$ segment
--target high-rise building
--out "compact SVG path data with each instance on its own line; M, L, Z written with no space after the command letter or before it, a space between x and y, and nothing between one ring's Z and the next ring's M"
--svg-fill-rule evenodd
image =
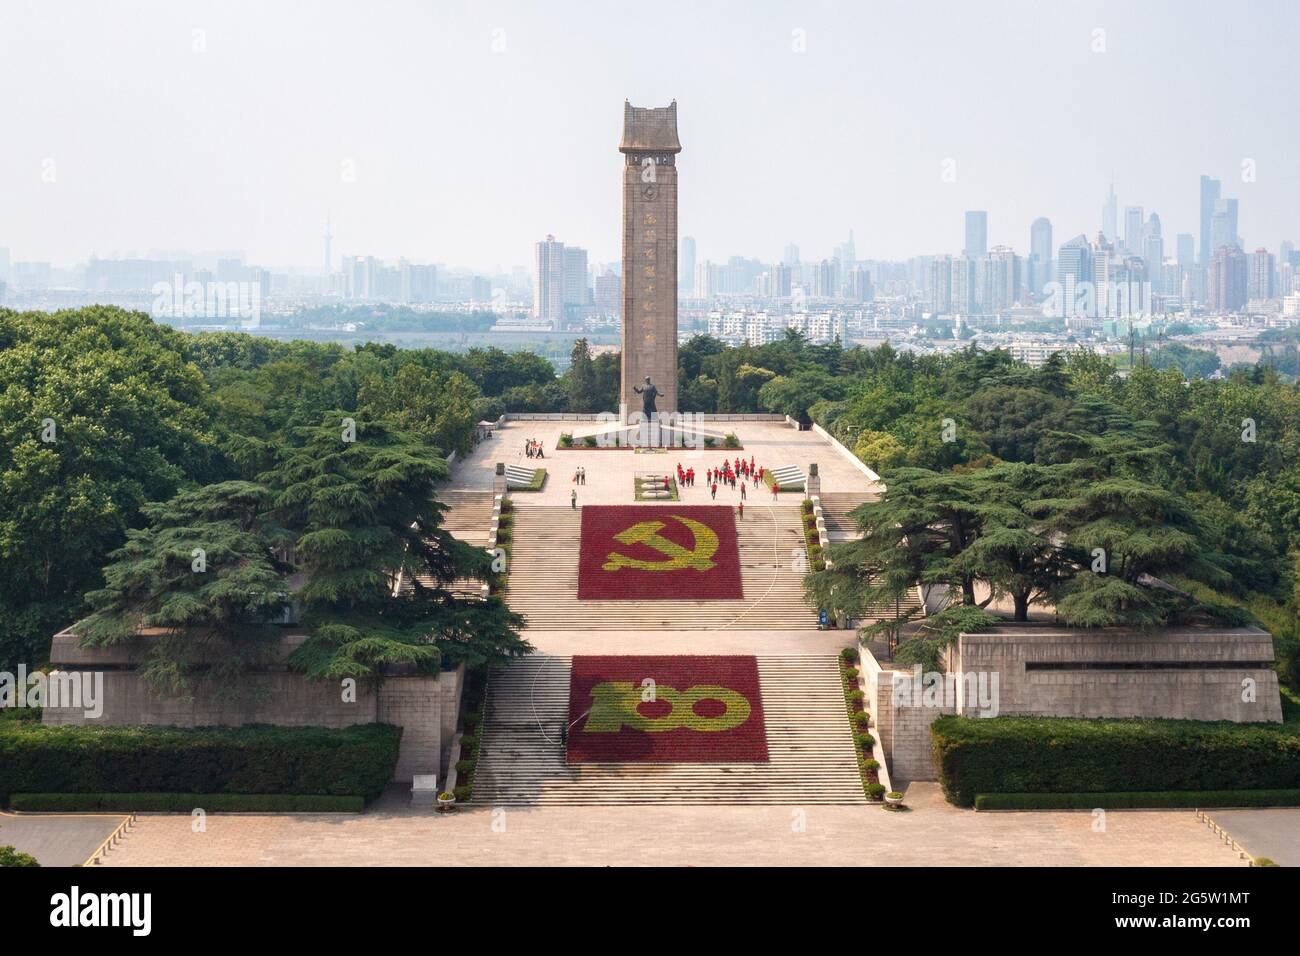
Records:
M1176 239L1176 253L1178 265L1185 268L1196 264L1195 251L1195 238L1189 233L1179 233Z
M548 235L545 240L535 243L534 252L533 287L534 298L533 313L536 318L553 324L553 328L559 328L564 318L566 263L564 244L556 240L553 235Z
M774 265L771 272L771 297L789 297L791 293L791 267L782 262Z
M1091 247L1085 235L1080 235L1060 246L1057 262L1057 281L1060 285L1064 317L1072 316L1075 312L1075 304L1078 299L1078 290L1083 283L1092 281Z
M862 266L853 266L850 271L847 286L850 298L856 302L870 302L874 297L874 290L870 270Z
M1030 229L1030 254L1028 262L1027 286L1034 295L1040 295L1046 285L1052 278L1052 266L1053 250L1051 221L1044 217L1039 217L1032 222Z
M590 298L587 280L588 272L588 255L585 249L572 246L564 246L564 281L563 302L569 312L579 310L589 304Z
M1216 251L1222 247L1232 247L1239 246L1240 242L1237 231L1238 223L1238 200L1229 198L1222 198L1217 201L1211 218L1210 243L1212 251Z
M996 313L1008 310L1018 301L1018 295L1021 283L1021 270L1020 257L1008 246L995 246L985 258L986 266L985 278L983 284L983 300L984 310L991 313Z
M1275 294L1274 278L1275 272L1275 261L1273 255L1264 248L1258 248L1250 255L1248 277L1248 288L1247 295L1249 300L1265 300L1273 298Z
M933 258L931 264L929 285L930 299L930 311L936 315L952 312L952 289L953 257L949 255L942 255Z
M696 254L696 240L689 235L681 238L679 258L679 291L689 297L694 290Z
M1214 250L1211 241L1211 227L1215 209L1220 197L1221 181L1202 175L1200 179L1200 233L1199 264L1208 267Z
M800 262L800 251L798 246L792 242L786 245L783 254L783 263L788 266L792 266Z
M675 100L666 108L637 108L625 101L623 134L618 150L624 155L623 190L623 295L620 404L629 412L639 412L643 404L639 390L648 376L658 392L657 411L664 414L678 411L677 380L677 185L676 156L681 150L677 129L677 109Z
M437 289L437 266L411 263L401 260L398 267L400 285L399 300L405 303L430 303L435 300Z
M1209 271L1208 305L1211 309L1221 312L1236 312L1246 304L1248 296L1248 272L1247 257L1237 246L1221 245L1214 253Z
M967 256L952 257L951 282L951 309L952 313L969 315L975 308L975 271L974 262Z
M1117 226L1118 206L1113 181L1109 186L1107 198L1103 206L1101 231L1111 243L1117 242L1119 238Z
M621 288L621 277L610 269L595 278L595 308L597 313L605 318L619 316Z
M1128 255L1140 255L1143 243L1144 213L1143 206L1126 206L1125 211L1125 234L1122 248ZM1119 246L1118 242L1111 237L1107 236L1113 245Z
M1157 213L1152 213L1144 226L1142 244L1140 254L1146 266L1146 276L1151 285L1151 291L1156 294L1163 293L1163 272L1164 248L1161 223Z
M987 252L987 211L966 211L965 216L965 246L962 254L969 259L975 259L984 256Z

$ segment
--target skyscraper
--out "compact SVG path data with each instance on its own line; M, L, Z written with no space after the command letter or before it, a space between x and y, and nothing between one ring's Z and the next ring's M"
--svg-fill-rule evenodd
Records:
M930 281L930 311L936 315L949 313L952 308L952 289L953 257L948 255L935 256L931 262Z
M690 236L686 236L681 239L679 259L679 291L689 296L694 290L696 251L696 240Z
M1053 250L1051 221L1044 217L1038 217L1030 226L1030 254L1028 266L1028 287L1034 295L1041 294L1045 285L1052 280L1052 260Z
M1211 309L1222 312L1231 312L1240 309L1247 301L1248 268L1246 255L1236 246L1223 245L1216 249L1211 261L1209 272L1208 304Z
M1080 235L1060 246L1057 264L1057 280L1062 287L1063 315L1067 317L1074 314L1078 294L1077 290L1082 283L1092 281L1091 248L1085 235Z
M1163 293L1163 270L1164 250L1161 222L1157 214L1152 212L1145 225L1143 231L1142 247L1140 254L1146 266L1146 274L1153 293Z
M1178 264L1183 267L1188 267L1196 264L1195 251L1195 239L1193 235L1186 233L1179 233L1176 239L1176 252Z
M1130 255L1141 255L1143 243L1144 209L1140 206L1127 206L1125 210L1125 231L1123 245L1124 251ZM1108 235L1107 238L1115 245L1120 245L1117 241Z
M675 100L666 108L637 108L625 101L623 135L618 149L623 155L623 300L620 403L627 412L640 412L642 399L636 391L649 376L658 392L657 412L677 412L677 181L676 156L681 150L677 129L677 109Z
M1117 220L1118 211L1117 200L1113 182L1109 186L1107 199L1103 206L1101 231L1111 243L1118 241Z
M958 314L969 314L973 311L975 303L975 272L974 263L967 255L952 258L951 279L951 311Z
M1238 200L1229 198L1221 198L1216 201L1211 220L1209 241L1212 253L1222 247L1239 247L1238 228Z
M1213 251L1211 243L1211 223L1215 210L1216 205L1220 197L1221 185L1220 181L1203 175L1200 178L1200 236L1199 263L1203 266L1209 266Z
M969 259L975 259L984 256L987 252L987 211L966 211L965 216L965 246L962 254Z
M1248 278L1248 299L1272 299L1275 294L1274 284L1275 262L1273 255L1264 248L1258 248L1250 255Z
M565 298L564 291L566 266L564 245L549 234L544 241L535 243L533 282L534 300L533 313L535 317L559 326L563 319Z

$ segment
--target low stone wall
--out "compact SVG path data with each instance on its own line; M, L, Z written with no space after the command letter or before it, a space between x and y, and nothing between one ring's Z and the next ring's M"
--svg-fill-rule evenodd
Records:
M1027 625L1007 625L980 634L962 634L947 656L943 674L934 679L901 665L881 664L869 648L861 651L863 679L879 736L895 781L937 780L928 730L938 716L957 713L969 716L1043 716L1073 718L1149 718L1247 722L1280 722L1281 704L1277 675L1269 666L1274 658L1271 635L1254 628L1174 628L1147 632L1118 629L1076 629ZM901 694L894 691L895 680L905 680Z
M817 423L813 423L812 430L822 438L851 463L856 469L860 471L874 484L880 484L880 477L828 431Z
M380 722L403 728L399 759L393 780L408 783L415 774L436 774L444 781L464 683L464 666L433 676L389 676L378 685L358 681L354 691L346 695L340 681L312 681L277 664L241 677L234 687L198 680L189 696L166 696L154 692L137 669L148 649L148 638L106 648L82 648L69 630L55 636L50 661L61 671L101 672L103 676L102 715L89 719L81 707L44 708L41 721L48 725L242 726L252 724L338 728ZM286 634L276 658L281 660L306 637L301 633Z

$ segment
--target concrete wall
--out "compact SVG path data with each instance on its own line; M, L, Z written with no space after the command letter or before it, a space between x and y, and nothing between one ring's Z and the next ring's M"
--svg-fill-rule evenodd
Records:
M1268 666L1274 659L1271 635L1257 629L1179 628L1145 632L1110 629L1089 630L1031 626L964 635L957 642L953 671L996 673L1000 679L1000 712L1004 714L1085 717L1131 717L1278 723L1282 718L1277 674ZM1253 681L1253 699L1243 700L1243 681ZM1053 669L1035 669L1033 664L1045 664Z
M264 669L244 675L234 686L198 680L188 697L159 695L151 689L137 669L148 649L149 637L108 648L82 648L70 631L55 636L50 660L60 669L103 673L103 714L94 720L86 717L83 707L44 708L42 720L46 725L142 725L187 727L259 724L337 728L379 722L393 724L403 729L399 759L393 780L408 783L414 774L436 774L444 781L464 683L464 666L433 676L388 676L376 688L371 682L358 682L354 701L345 702L341 683L310 680L278 664L306 635L288 632ZM205 657L220 653L214 647Z
M1117 629L1092 630L1010 625L987 632L961 635L946 659L942 700L929 700L911 692L899 698L893 691L895 673L913 679L913 669L879 662L869 649L861 650L862 670L869 701L894 781L937 780L929 733L931 723L940 716L956 713L981 717L980 703L969 693L982 676L986 690L992 691L991 676L997 675L996 713L983 716L1045 716L1075 718L1152 718L1247 722L1279 722L1282 716L1277 675L1266 665L1273 660L1272 638L1255 628L1179 628L1146 632ZM1038 669L1026 665L1045 663L1061 669ZM1243 693L1249 680L1253 694Z

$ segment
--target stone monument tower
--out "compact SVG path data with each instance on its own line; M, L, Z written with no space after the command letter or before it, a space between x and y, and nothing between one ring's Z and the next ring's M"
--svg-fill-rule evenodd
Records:
M620 413L624 422L631 413L642 413L647 376L652 381L659 414L678 412L677 351L677 173L674 159L681 149L677 132L676 101L665 108L638 108L625 101L623 136L618 149L625 155L623 179L623 249Z

